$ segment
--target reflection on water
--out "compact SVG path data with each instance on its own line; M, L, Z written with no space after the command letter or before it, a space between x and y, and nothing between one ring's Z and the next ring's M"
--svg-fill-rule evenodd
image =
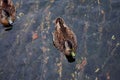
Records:
M119 8L120 10L119 0L64 0L13 0L17 8L17 20L15 21L13 29L9 32L5 32L1 24L0 27L0 64L0 80L119 80L120 67L119 63L120 61L119 57L120 57L119 53L120 43L120 27L119 29L120 23L120 19L119 15L120 13ZM58 51L53 45L52 40L52 33L54 29L54 19L58 17L62 17L65 21L68 26L72 28L75 33L77 37L78 43L78 47L76 59L76 62L71 64L67 62L63 54ZM33 40L33 33L37 33L37 38Z

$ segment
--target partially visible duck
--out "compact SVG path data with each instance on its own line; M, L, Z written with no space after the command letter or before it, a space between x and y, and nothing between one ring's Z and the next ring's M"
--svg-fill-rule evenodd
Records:
M53 37L53 43L55 47L63 53L64 53L64 54L66 57L69 63L70 62L74 62L75 60L76 51L77 47L77 41L75 33L72 31L73 30L69 28L65 23L63 19L59 17L59 19L58 17L55 21L55 31L52 33Z
M0 0L0 23L4 26L6 31L9 30L11 30L13 25L14 20L15 22L16 14L16 10L14 5L12 1L13 0Z

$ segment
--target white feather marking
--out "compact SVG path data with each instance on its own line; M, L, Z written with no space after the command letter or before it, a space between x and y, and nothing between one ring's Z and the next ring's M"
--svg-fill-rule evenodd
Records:
M68 52L70 49L68 45L67 41L65 41L65 47Z
M8 19L8 20L11 25L13 22L11 18Z

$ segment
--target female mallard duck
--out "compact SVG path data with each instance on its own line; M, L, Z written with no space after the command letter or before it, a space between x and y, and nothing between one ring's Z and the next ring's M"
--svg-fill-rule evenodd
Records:
M16 11L15 7L12 1L10 0L0 0L0 22L6 29L4 30L8 31L6 30L11 30L12 29L13 23L15 19Z
M53 37L53 43L55 47L63 53L64 53L69 63L70 62L74 62L75 60L76 51L77 47L77 41L76 36L72 30L67 26L62 18L57 18L55 21L55 31L52 33Z

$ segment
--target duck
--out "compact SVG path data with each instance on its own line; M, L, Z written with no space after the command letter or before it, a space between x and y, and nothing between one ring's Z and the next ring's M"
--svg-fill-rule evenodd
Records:
M67 26L64 20L62 19L64 18L59 17L57 18L56 18L54 22L55 26L55 29L53 33L52 31L53 40L53 44L58 50L64 54L68 62L73 63L71 62L75 62L75 59L77 47L77 39L75 34L71 28Z
M5 26L5 31L11 30L13 26L13 24L16 18L16 9L12 1L13 0L0 0L0 22L3 26L4 28Z

